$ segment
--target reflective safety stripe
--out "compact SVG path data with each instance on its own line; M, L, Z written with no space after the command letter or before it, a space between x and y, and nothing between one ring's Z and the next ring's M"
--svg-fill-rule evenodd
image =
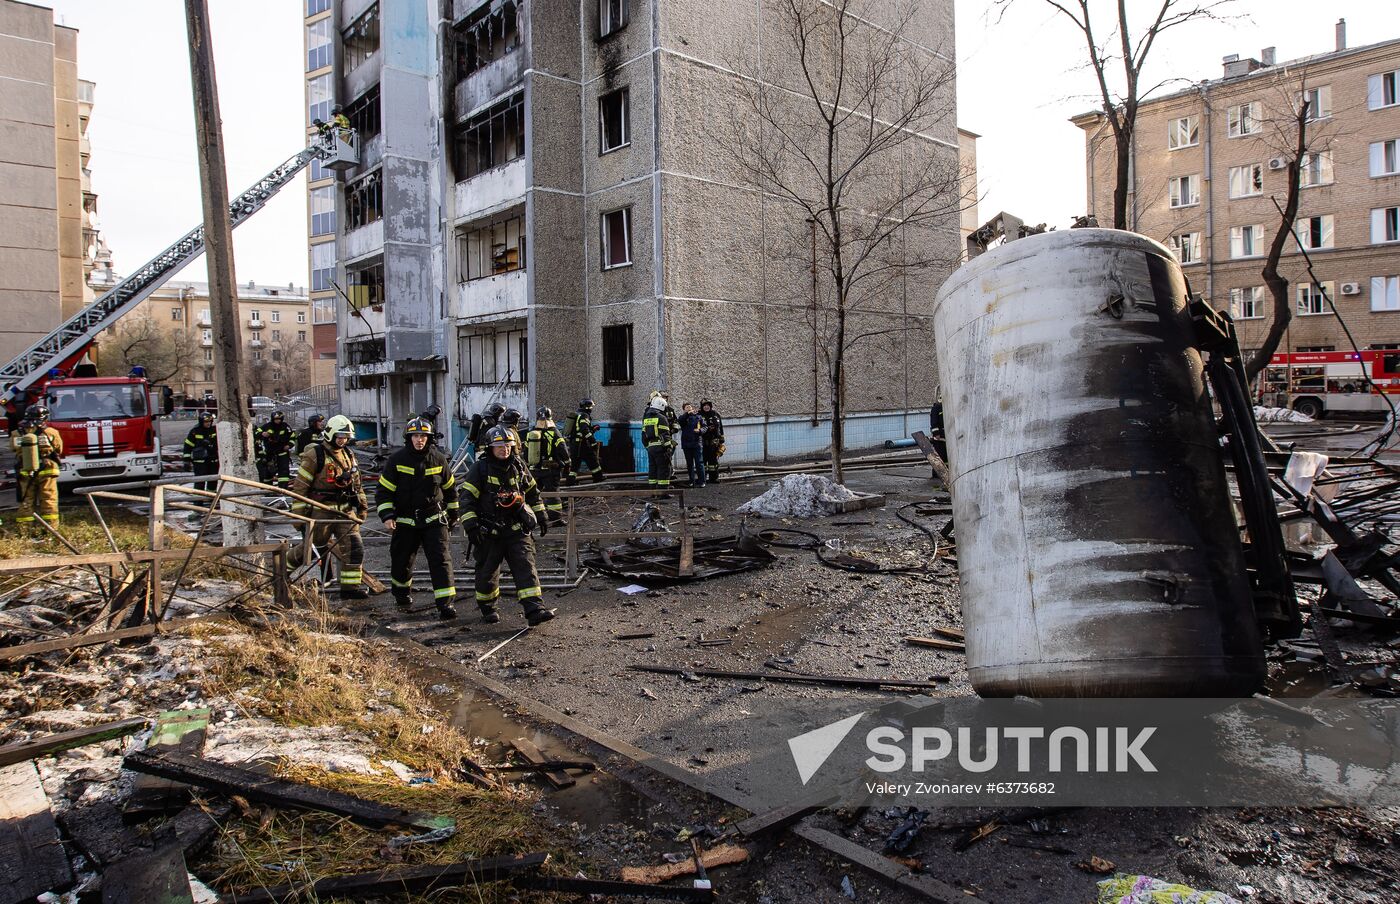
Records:
M460 508L459 503L455 500L447 504L447 509L452 510L457 510Z
M517 592L517 597L522 600L528 598L542 596L542 588L537 586L521 588Z
M441 474L444 469L440 466L431 467L425 468L424 473L426 475L434 475Z
M488 483L500 485L500 481L497 477L489 475L486 478Z
M386 489L392 492L397 490L397 485L386 478L382 475L378 483Z
M23 523L32 522L36 520L34 516L20 516L16 518L16 522Z
M488 593L482 593L481 591L477 591L475 595L478 602L492 602L499 598L500 594L499 588L497 588Z
M545 508L552 512L562 512L564 507L561 502L554 501L546 503Z
M396 467L397 471L411 475L416 474L416 469L414 466L399 464Z
M448 588L434 589L434 598L437 599L455 597L456 591L454 587L446 587Z
M378 506L376 510L381 513L385 512L387 510L392 511L395 507L393 502L387 502Z
M444 489L452 488L455 484L455 476L450 474L449 475L442 485L443 490Z
M391 578L391 582L394 587L403 588L412 588L412 578L408 581L404 582Z
M339 581L340 585L357 585L361 583L362 577L361 571L357 569L355 570L345 569L340 572Z
M303 468L299 467L298 469L297 476L309 481L313 481L315 476L315 475Z
M472 510L467 510L463 516L463 521L466 522L475 521L477 518L477 513Z
M396 518L397 524L415 527L418 525L413 518L405 517Z
M474 485L469 482L465 484L466 489L475 497L480 498L480 492L478 488Z
M530 507L535 513L543 513L546 508L544 504L538 504Z

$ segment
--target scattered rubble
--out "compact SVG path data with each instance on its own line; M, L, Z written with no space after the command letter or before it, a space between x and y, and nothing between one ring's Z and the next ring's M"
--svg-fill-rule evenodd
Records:
M789 474L773 483L767 491L738 507L735 513L757 515L763 517L795 517L806 518L830 516L846 511L845 504L858 499L858 494L826 477L812 474Z

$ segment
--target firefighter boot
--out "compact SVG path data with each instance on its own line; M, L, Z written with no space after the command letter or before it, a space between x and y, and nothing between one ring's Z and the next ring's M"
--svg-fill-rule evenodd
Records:
M411 608L412 602L411 595L406 591L401 591L396 588L393 594L393 600L396 607L403 611L407 611Z
M478 604L482 622L485 624L495 624L500 622L501 618L495 604Z
M458 612L449 600L444 599L436 600L436 606L439 618L443 620L453 620L458 618Z
M532 600L525 604L525 615L528 626L533 627L548 621L554 618L557 610L544 608Z
M358 584L346 585L342 584L339 589L339 595L341 599L353 600L366 599L371 595L368 589L362 584Z

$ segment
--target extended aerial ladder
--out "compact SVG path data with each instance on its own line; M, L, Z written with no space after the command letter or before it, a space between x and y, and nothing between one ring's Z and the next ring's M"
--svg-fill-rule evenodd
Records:
M0 384L17 398L47 376L53 369L68 370L82 358L96 337L139 304L204 250L204 228L202 223L0 369ZM347 130L331 130L319 136L315 142L278 166L229 203L231 223L235 228L250 218L314 159L320 159L326 168L337 170L348 169L359 163L359 152L355 133Z

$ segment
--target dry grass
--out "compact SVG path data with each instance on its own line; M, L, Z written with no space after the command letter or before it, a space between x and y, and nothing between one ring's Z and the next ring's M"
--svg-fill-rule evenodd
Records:
M279 772L286 777L412 809L454 817L457 833L445 842L392 850L384 845L396 832L369 830L327 815L269 811L231 824L211 858L222 888L246 889L391 867L398 864L447 863L471 858L556 849L532 815L533 798L522 793L488 792L452 779L461 757L469 751L471 742L431 706L416 680L383 645L344 633L348 628L312 599L291 618L274 618L250 634L229 634L226 626L209 626L201 630L215 659L203 690L211 696L239 694L245 710L288 727L336 725L372 739L375 757L394 759L434 777L434 783L409 786L396 777L333 773L309 766L284 765ZM488 886L408 899L414 901L463 901L550 900L506 888Z
M39 525L22 528L15 524L13 513L7 513L0 528L0 559L39 555L66 555L72 552ZM58 526L58 531L84 554L111 553L112 548L96 519L88 509L65 508ZM124 551L149 548L148 519L124 508L104 505L103 514L119 549ZM189 545L189 538L171 532L170 545L176 547Z

